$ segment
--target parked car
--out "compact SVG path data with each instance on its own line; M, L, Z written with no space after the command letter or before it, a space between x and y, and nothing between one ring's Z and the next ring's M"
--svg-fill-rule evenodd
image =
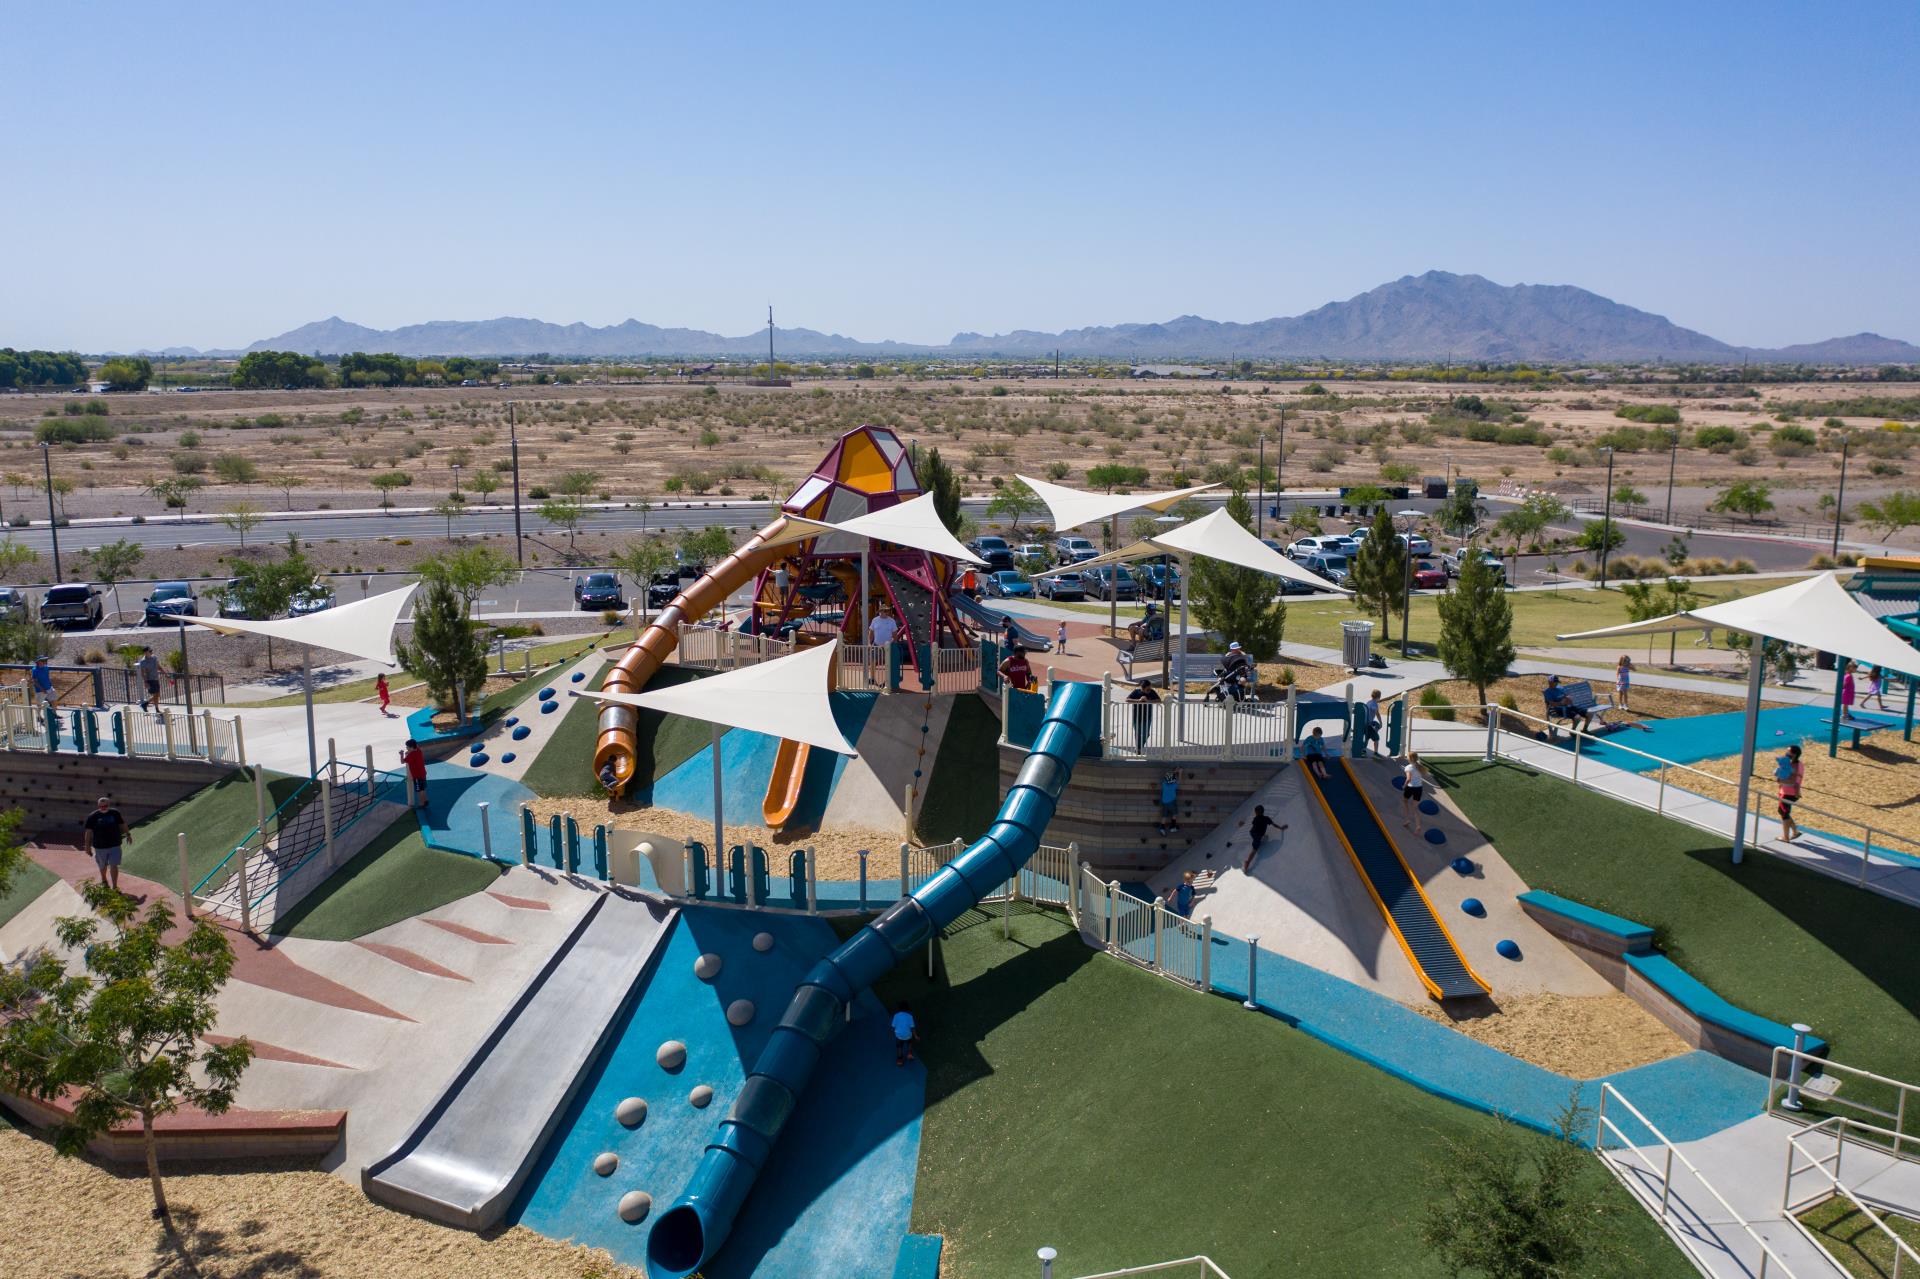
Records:
M1085 537L1070 535L1063 535L1055 539L1054 548L1054 558L1056 563L1063 565L1080 563L1096 557L1099 553L1093 543Z
M0 621L25 622L29 617L29 607L26 593L19 588L7 587L0 587Z
M1039 595L1051 601L1065 600L1069 601L1084 600L1086 596L1086 584L1081 573L1074 571L1067 571L1036 579L1036 588Z
M610 572L596 572L576 576L573 583L573 597L577 608L591 611L624 610L627 604L617 575Z
M1301 538L1290 545L1286 551L1289 556L1298 562L1304 563L1313 556L1326 553L1343 555L1347 553L1344 540L1333 535L1315 535Z
M222 618L246 620L264 620L254 618L242 601L240 594L241 579L233 578L227 580L224 586L214 593L217 597L218 605L218 616Z
M655 575L647 589L647 604L652 609L665 608L684 589L687 582L697 579L703 571L698 565L685 564L663 571Z
M333 589L324 583L316 583L293 596L288 611L288 617L305 616L332 608L337 604L337 598Z
M198 615L198 601L191 585L184 581L157 582L152 593L143 599L143 626L160 627L177 625L177 618Z
M1338 586L1343 583L1348 575L1350 562L1345 555L1329 552L1319 552L1302 561L1303 566Z
M1432 548L1429 539L1417 533L1411 534L1402 533L1395 535L1403 546L1410 546L1412 553L1417 556L1425 556L1432 554Z
M1034 593L1032 583L1019 572L1012 570L1002 570L986 574L982 582L984 593L989 596L1000 598L1032 597Z
M1015 548L1016 560L1024 564L1030 564L1036 567L1045 566L1048 560L1048 548L1042 543L1026 543Z
M39 609L41 623L61 629L93 629L101 624L104 614L100 593L88 583L69 583L51 586L44 592Z
M1131 601L1138 598L1139 590L1137 582L1129 570L1124 565L1106 565L1093 570L1090 575L1083 575L1083 580L1088 581L1088 592L1100 600Z
M1440 559L1442 568L1450 577L1458 575L1476 554L1504 581L1506 571L1504 561L1493 552L1473 546L1465 546L1442 553Z
M1350 535L1334 535L1321 538L1321 551L1352 557L1357 554L1360 548L1360 540Z
M1413 564L1411 574L1411 583L1414 589L1445 589L1448 581L1448 574L1444 569L1429 561L1418 561Z
M1015 568L1014 555L1011 547L1004 539L997 536L986 535L977 538L969 544L969 549L985 562L989 571L1009 570Z
M1140 589L1147 597L1171 602L1177 599L1180 591L1179 569L1171 564L1150 561L1136 566L1131 570Z

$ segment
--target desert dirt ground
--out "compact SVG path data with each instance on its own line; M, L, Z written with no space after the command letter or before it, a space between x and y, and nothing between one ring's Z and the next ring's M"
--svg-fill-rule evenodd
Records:
M1415 1011L1516 1058L1577 1078L1590 1079L1689 1052L1688 1046L1643 1008L1621 992L1592 997L1546 993L1503 998L1497 1010L1457 1018L1428 1002L1413 1006Z
M1859 841L1863 825L1873 828L1876 845L1920 856L1920 741L1907 742L1897 728L1864 735L1860 749L1852 748L1850 734L1842 733L1837 757L1829 757L1826 741L1810 742L1802 749L1807 779L1796 820L1804 827ZM1724 780L1720 784L1689 775L1687 789L1730 804L1736 800L1741 758L1735 755L1701 762L1693 767ZM1752 788L1762 814L1774 816L1777 785L1773 776L1774 758L1779 752L1762 743L1756 755ZM1895 701L1889 698L1890 714L1899 714Z
M1630 709L1624 716L1628 721L1726 713L1742 709L1745 688L1730 681L1726 696L1699 692L1639 686L1630 689ZM1543 693L1547 677L1541 674L1506 677L1488 686L1488 698L1504 706L1503 698L1512 697L1519 711L1539 719L1544 713ZM1450 680L1431 684L1447 702L1460 708L1455 712L1458 721L1485 725L1485 716L1478 708L1480 701L1478 690L1466 681ZM1570 670L1562 681L1591 680L1596 699L1603 701L1613 695L1611 676ZM1783 705L1770 699L1763 701L1762 706Z
M1693 510L1734 479L1769 482L1780 519L1817 520L1816 495L1831 491L1839 464L1837 422L1856 432L1848 492L1859 500L1901 483L1914 433L1886 430L1879 414L1828 415L1823 403L1877 393L1871 384L1461 384L1357 379L1189 385L1072 376L1063 380L802 380L790 388L630 383L584 385L119 395L103 397L114 439L56 448L55 473L73 486L64 503L71 517L163 512L147 485L181 474L203 482L188 509L366 507L379 504L373 476L398 471L410 481L392 500L428 506L453 489L456 464L470 502L501 501L508 462L507 398L513 399L525 486L559 491L572 473L586 496L625 501L695 494L779 497L808 471L836 434L862 421L885 424L941 452L980 493L1018 472L1084 484L1086 468L1114 461L1147 468L1151 484L1253 468L1263 436L1273 465L1285 416L1283 482L1293 488L1399 482L1418 475L1471 474L1490 492L1502 484L1551 486L1568 495L1598 495L1605 487L1599 437L1614 432L1616 480L1664 503L1667 449L1615 410L1670 405L1682 416L1675 470L1677 514ZM11 509L34 494L34 430L73 398L35 394L0 397L0 478ZM1697 429L1732 427L1739 437L1716 452L1690 444ZM1538 430L1528 443L1470 438L1500 427ZM1779 433L1789 424L1813 432L1812 445ZM1459 396L1478 397L1463 417Z
M241 1162L163 1167L169 1199L192 1262L181 1259L151 1215L152 1199L143 1169L57 1156L47 1141L22 1131L0 1130L0 1192L15 1228L0 1231L0 1273L11 1279L349 1279L456 1279L492 1275L553 1279L639 1279L640 1272L621 1265L602 1251L555 1242L520 1226L473 1235L378 1206L333 1175L299 1164Z

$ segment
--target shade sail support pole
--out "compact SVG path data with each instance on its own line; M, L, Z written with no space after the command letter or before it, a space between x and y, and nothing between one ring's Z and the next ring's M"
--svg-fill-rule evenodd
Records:
M1765 637L1754 634L1749 651L1749 671L1733 844L1731 852L1732 862L1737 865L1743 863L1746 845L1746 824L1756 746L1758 722L1765 668Z

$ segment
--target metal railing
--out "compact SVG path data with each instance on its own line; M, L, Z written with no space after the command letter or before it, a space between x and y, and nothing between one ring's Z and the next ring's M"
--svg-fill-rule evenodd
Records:
M795 648L791 643L762 635L743 635L733 631L710 627L682 625L676 649L680 665L719 671L734 670L788 655Z
M190 715L164 709L149 713L122 706L107 713L88 705L54 709L0 702L0 749L40 753L55 752L99 756L243 763L243 740L237 719L215 717L210 711L199 710Z
M1210 916L1196 922L1173 913L1160 899L1143 900L1129 893L1116 882L1102 881L1089 866L1080 866L1078 901L1072 907L1082 935L1090 944L1149 971L1200 991L1211 991L1211 953L1214 935Z
M1816 1119L1794 1103L1807 1099L1801 1079L1818 1074L1856 1085L1851 1090L1823 1089L1813 1098L1823 1115L1845 1110L1893 1125L1890 1129L1870 1123L1864 1125L1891 1138L1886 1152L1908 1162L1920 1162L1920 1134L1906 1128L1910 1113L1920 1123L1920 1086L1840 1063L1786 1046L1776 1046L1771 1053L1766 1112L1796 1123L1811 1124ZM1885 1108L1861 1099L1862 1093L1891 1100Z
M91 706L102 708L118 703L139 703L146 695L144 684L130 667L82 666L51 666L56 704L64 706ZM192 704L224 703L226 695L224 677L217 674L196 674L186 677L162 671L160 699L168 704L185 705L190 683ZM22 699L29 694L27 675L30 665L15 663L0 663L0 687L7 691L9 701L16 692Z
M1920 1274L1920 1253L1889 1225L1882 1214L1842 1179L1843 1159L1849 1138L1877 1153L1885 1154L1888 1137L1899 1143L1898 1135L1838 1114L1789 1136L1782 1206L1785 1213L1796 1219L1799 1213L1837 1195L1842 1197L1883 1237L1893 1254L1890 1278ZM1796 1199L1793 1192L1795 1177L1815 1171L1825 1180L1810 1194ZM1820 1155L1809 1147L1818 1138L1832 1141L1831 1154ZM1809 1236L1841 1271L1847 1270L1811 1230ZM1864 1255L1865 1249L1856 1240L1853 1246ZM1903 1205L1910 1214L1915 1205Z
M1231 1278L1205 1255L1198 1255L1177 1260L1107 1271L1078 1277L1078 1279L1120 1279L1127 1276L1154 1275L1186 1275L1196 1279L1229 1279Z
M1159 760L1241 760L1284 759L1290 756L1293 737L1288 703L1215 701L1189 697L1184 703L1171 694L1159 702L1128 702L1126 690L1112 690L1105 705L1104 753L1116 759Z
M1708 1253L1694 1238L1695 1227L1675 1208L1673 1191L1676 1162L1723 1210L1726 1222L1738 1227L1761 1251L1757 1279L1766 1279L1771 1274L1793 1279L1794 1273L1755 1227L1718 1192L1699 1170L1670 1140L1609 1082L1602 1081L1593 1148L1603 1164L1628 1191L1645 1204L1671 1236L1681 1245L1704 1273L1713 1273L1705 1261ZM1647 1178L1657 1181L1657 1194L1607 1153L1610 1133L1619 1142L1615 1148L1632 1154L1647 1169ZM1654 1140L1647 1147L1635 1142L1609 1115L1610 1102L1616 1115L1623 1110Z

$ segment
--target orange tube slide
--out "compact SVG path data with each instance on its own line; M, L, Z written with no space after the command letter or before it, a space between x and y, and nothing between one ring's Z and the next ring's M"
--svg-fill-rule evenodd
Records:
M625 653L603 682L602 692L639 693L677 646L678 625L695 621L723 603L728 596L749 582L788 548L767 545L786 531L787 519L782 515L678 594ZM622 795L634 778L637 750L637 710L630 706L607 704L601 709L593 766L594 774L611 794Z
M768 828L776 831L783 830L792 818L801 797L810 756L810 745L783 738L778 748L763 803L763 819Z

